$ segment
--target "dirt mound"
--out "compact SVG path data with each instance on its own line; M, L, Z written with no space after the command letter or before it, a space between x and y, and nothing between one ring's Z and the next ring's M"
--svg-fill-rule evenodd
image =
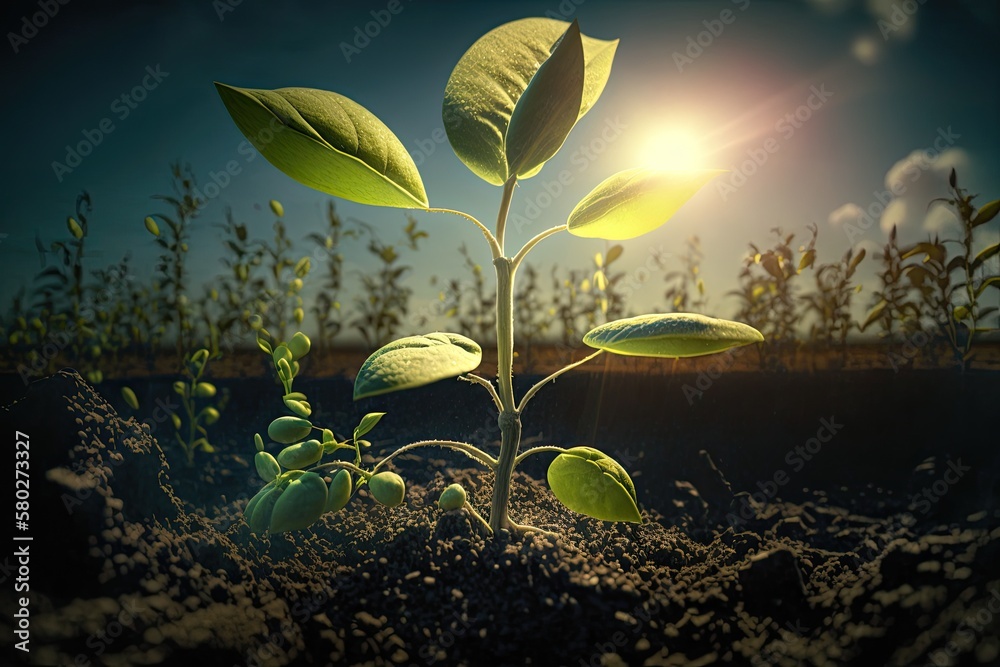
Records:
M749 518L734 512L747 500L739 496L723 507L721 486L704 495L685 481L672 484L672 506L643 510L643 525L609 524L572 514L556 502L544 483L518 472L511 511L518 521L555 530L564 537L486 537L463 510L442 514L434 503L446 484L460 480L477 507L488 507L490 478L478 470L449 467L466 460L397 458L408 487L405 505L391 510L376 505L363 489L341 513L324 517L312 530L262 540L250 535L241 517L245 498L194 508L175 494L166 457L143 425L122 418L75 373L62 372L32 385L26 397L0 415L6 433L28 432L31 442L31 661L35 664L86 665L193 664L310 665L518 665L901 664L996 664L1000 648L1000 511L984 511L944 525L862 499L834 503L820 491L803 503L753 504ZM5 626L13 616L12 588L5 584L1 601ZM7 629L4 651L23 662Z

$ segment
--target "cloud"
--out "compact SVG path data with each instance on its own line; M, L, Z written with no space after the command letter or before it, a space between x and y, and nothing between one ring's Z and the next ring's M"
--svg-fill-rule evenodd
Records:
M877 221L883 234L888 235L894 225L911 238L921 237L929 233L943 233L953 230L959 221L944 203L931 204L932 200L947 194L948 175L953 168L961 172L968 166L969 160L965 150L950 147L943 150L933 148L913 151L893 164L887 171L884 180L884 189L874 191L869 201L859 204L852 202L843 204L828 215L828 224L843 229L850 243L854 244L868 234ZM939 130L939 138L949 137L958 138L949 131Z

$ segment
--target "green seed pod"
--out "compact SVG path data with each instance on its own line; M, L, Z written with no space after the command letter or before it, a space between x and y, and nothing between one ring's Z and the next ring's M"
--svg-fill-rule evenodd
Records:
M467 499L467 494L463 487L459 484L453 483L444 490L441 495L438 502L439 508L446 511L455 510L465 506Z
M374 498L380 503L389 507L395 507L402 503L405 495L405 484L403 480L397 473L389 471L383 471L373 476L367 481Z
M287 398L283 399L286 407L295 414L303 418L308 418L311 414L311 407L308 402Z
M138 410L139 406L137 398L134 392L131 388L126 386L127 387L122 387L121 391L123 398L128 405L134 410Z
M279 464L285 468L293 470L303 469L319 461L323 454L323 445L317 440L314 439L291 445L283 449L278 455L277 460Z
M257 433L254 434L255 445L256 451L260 452L264 451L264 443L262 437Z
M294 443L306 437L312 429L312 424L308 421L301 418L288 416L284 416L276 419L268 426L268 436L277 443L288 444Z
M277 534L287 531L307 528L321 516L325 509L328 494L326 484L319 474L307 472L289 483L275 503L271 516L269 528L271 533Z
M186 397L188 388L184 382L180 381L175 381L172 386L174 391L180 395Z
M206 382L200 382L195 386L194 396L201 398L210 398L216 395L216 388L212 383Z
M307 256L301 258L296 264L294 270L295 275L299 278L304 278L308 274L311 269L311 259Z
M280 474L281 470L277 461L270 453L263 451L258 451L255 456L255 466L259 476L266 482L271 482Z
M297 360L308 354L311 348L311 341L303 332L296 332L290 341L286 344L292 356L292 360Z
M160 235L160 231L157 223L154 218L147 216L144 221L146 229L150 233L154 236L159 237Z
M72 216L67 219L67 226L71 234L77 239L81 239L84 235L84 231L80 225Z
M278 217L284 217L284 212L282 204L276 200L271 199L269 202L270 207L273 213Z
M259 535L264 533L270 524L274 505L283 493L283 489L276 486L271 486L264 495L258 494L259 500L253 504L252 508L248 504L248 510L253 509L250 515L249 524L251 532Z
M337 512L344 508L350 500L352 491L352 477L348 470L340 469L333 477L328 487L328 491L327 500L324 512Z
M216 408L212 407L205 407L200 414L205 425L211 425L218 421L220 414Z
M296 323L300 325L304 320L304 309L300 307L296 307L293 312L293 318Z

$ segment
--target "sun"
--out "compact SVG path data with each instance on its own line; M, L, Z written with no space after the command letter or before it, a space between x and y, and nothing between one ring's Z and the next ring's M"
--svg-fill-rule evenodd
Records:
M699 138L690 131L680 128L669 128L654 134L645 142L640 155L641 161L645 166L667 170L691 170L703 168L703 152Z

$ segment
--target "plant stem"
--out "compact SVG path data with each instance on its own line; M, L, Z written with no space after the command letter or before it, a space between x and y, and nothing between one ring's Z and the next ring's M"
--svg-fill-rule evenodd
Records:
M457 379L475 384L479 384L486 388L494 402L494 403L498 410L502 410L502 406L500 398L491 382L482 377L472 373L468 373L460 376Z
M524 459L533 454L548 452L562 453L568 450L555 446L539 446L526 450L516 457L514 461L514 465L515 467L521 463Z
M520 441L521 425L513 393L513 303L515 266L510 258L501 256L494 259L497 281L496 305L497 373L500 403L498 422L501 433L501 447L496 469L490 516L490 526L494 533L515 527L508 515L511 478ZM512 177L505 183L497 226L497 236L499 247L503 251L503 233L516 179Z
M523 396L517 409L518 413L522 413L530 399L535 395L539 389L549 382L553 381L562 374L574 368L587 362L603 353L602 349L597 351L578 361L570 364L555 372L550 375L536 384Z
M491 470L495 470L497 466L497 460L481 450L470 444L457 441L435 440L427 440L409 444L394 451L379 462L373 469L371 473L365 473L366 478L376 473L386 464L395 457L407 451L420 447L435 446L453 449L459 451L476 460Z
M540 233L528 241L515 256L513 260L514 269L516 269L530 250L541 241L550 236L568 229L568 225L564 224L546 230Z
M460 211L444 208L428 208L427 211L434 213L447 213L463 217L472 222L480 229L490 246L492 258L495 259L503 255L502 249L496 238L490 230L478 220L474 217L466 213Z
M501 253L503 255L506 220L508 215L510 204L517 178L516 174L511 176L505 183L502 195L501 204L498 214L496 233L496 237Z

